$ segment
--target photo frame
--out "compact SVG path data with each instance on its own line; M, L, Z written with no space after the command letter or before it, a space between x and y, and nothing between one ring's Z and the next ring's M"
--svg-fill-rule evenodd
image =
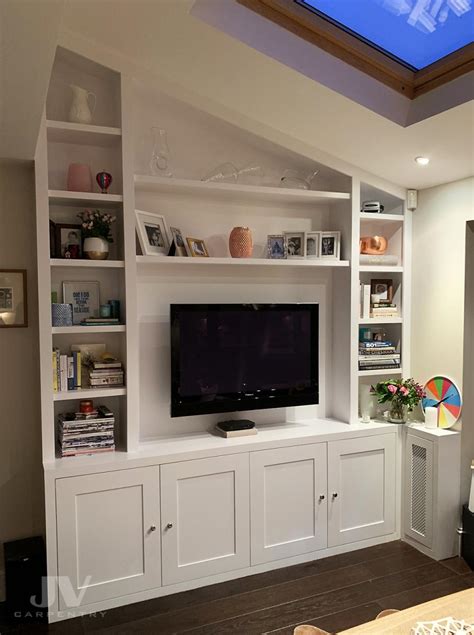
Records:
M378 296L378 301L388 303L392 303L393 299L393 279L371 279L370 283L371 289L371 304L374 304L374 296Z
M143 255L158 255L167 256L170 249L170 241L167 226L165 219L162 215L139 210L135 210L136 220L136 229L141 250Z
M305 233L305 248L306 258L311 259L320 259L321 236L321 232L317 231L311 231Z
M169 256L170 255L176 256L187 257L188 253L185 241L180 229L175 227L170 227L171 241L172 242Z
M0 272L0 328L23 328L28 326L27 295L27 271L23 269L2 269Z
M71 259L78 259L82 258L82 230L80 224L54 223L54 249L56 258Z
M204 240L190 237L187 237L186 240L192 257L210 257L206 247Z
M340 259L340 243L341 231L327 231L325 232L321 232L320 247L320 258L329 259Z
M306 252L305 235L304 231L299 232L297 231L288 231L283 233L286 239L287 251L287 259L301 259L305 257Z
M279 234L277 235L268 235L267 240L267 259L287 259L287 243L286 238L284 234Z
M63 304L72 304L73 314L73 324L78 326L85 318L92 317L99 317L100 297L100 286L98 281L63 281Z

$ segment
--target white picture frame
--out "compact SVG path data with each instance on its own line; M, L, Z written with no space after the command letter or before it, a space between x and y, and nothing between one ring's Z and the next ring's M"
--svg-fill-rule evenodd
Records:
M305 231L285 231L284 234L286 242L287 252L287 259L300 259L305 258L306 250L306 246Z
M320 245L320 259L327 259L340 260L340 243L341 231L325 231L321 232Z
M185 239L180 229L175 227L170 227L170 231L171 243L174 244L174 255L182 257L188 257L189 255Z
M63 303L72 305L73 315L73 325L79 324L85 319L91 317L99 317L100 297L100 286L98 281L63 281Z
M321 231L309 231L305 233L305 255L307 259L319 259L321 251Z
M170 249L170 241L169 234L165 218L161 215L140 210L135 210L136 220L136 230L141 250L143 255L154 256L154 255L167 256Z

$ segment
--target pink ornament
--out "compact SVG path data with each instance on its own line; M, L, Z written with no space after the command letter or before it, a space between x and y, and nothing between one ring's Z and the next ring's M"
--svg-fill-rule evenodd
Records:
M67 190L78 192L92 192L92 176L90 166L86 164L72 163L68 167L67 184Z
M231 232L229 239L229 248L231 256L235 258L247 258L252 256L253 246L253 242L251 230L247 227L234 227Z

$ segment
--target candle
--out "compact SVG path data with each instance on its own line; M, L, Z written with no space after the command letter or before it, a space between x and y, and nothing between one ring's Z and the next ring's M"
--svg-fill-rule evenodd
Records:
M425 407L425 427L432 429L438 427L438 412L437 408L433 407Z

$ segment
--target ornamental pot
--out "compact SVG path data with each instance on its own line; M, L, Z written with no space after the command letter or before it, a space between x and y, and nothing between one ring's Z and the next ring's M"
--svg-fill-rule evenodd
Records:
M253 248L253 242L251 230L247 227L234 227L230 233L229 242L229 247L230 253L233 258L247 258L252 256Z
M99 237L89 237L84 240L83 251L85 255L88 259L97 260L104 260L108 258L109 254L109 243L106 239Z

